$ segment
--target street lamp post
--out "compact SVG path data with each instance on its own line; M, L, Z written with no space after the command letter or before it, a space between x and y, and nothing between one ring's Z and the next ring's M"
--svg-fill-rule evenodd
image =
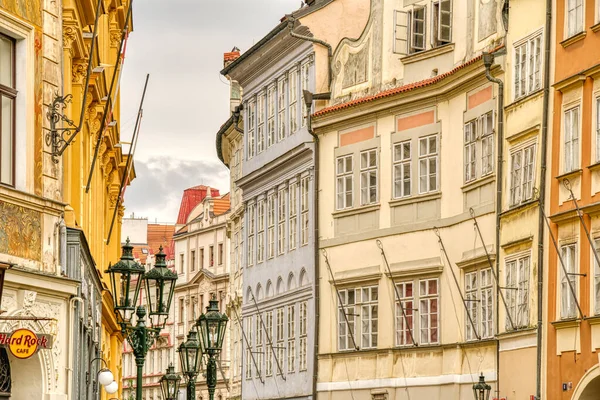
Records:
M160 382L161 391L163 396L166 400L176 400L177 395L179 391L181 377L174 372L174 368L172 364L170 364L167 370L167 373L161 377ZM192 398L187 400L193 400Z
M221 350L228 320L227 315L219 313L218 301L213 297L209 302L206 314L202 314L198 319L196 325L200 339L201 345L208 356L206 372L206 379L209 392L209 396L210 400L214 400L214 394L217 382L217 372L216 357Z
M482 372L479 378L479 382L473 385L473 389L474 395L475 400L489 400L490 395L491 391L491 386L485 382L485 379Z
M187 377L187 399L195 399L195 383L197 375L201 372L202 355L205 353L201 346L201 341L198 341L197 333L193 328L188 334L188 338L186 342L182 343L177 350L179 354L183 374Z
M148 351L165 325L173 296L177 274L167 269L162 246L156 256L155 267L146 273L144 267L135 261L133 255L133 249L128 238L125 244L120 261L110 266L106 272L110 274L111 284L115 301L114 311L121 327L122 332L132 348L135 358L137 370L136 400L142 400L143 379L143 368ZM145 323L146 309L142 306L136 307L143 281L145 282L146 294L145 299L149 308L150 326ZM135 327L131 322L134 311L137 318Z

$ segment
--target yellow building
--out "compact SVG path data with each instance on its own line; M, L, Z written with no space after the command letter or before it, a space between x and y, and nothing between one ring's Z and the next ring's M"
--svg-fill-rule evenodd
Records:
M96 38L93 34L97 10L95 1L67 0L62 3L64 82L63 93L72 95L72 102L67 104L65 114L76 125L83 119L81 130L65 150L63 156L65 219L67 228L80 232L80 242L86 242L89 249L89 269L94 269L100 285L101 317L96 315L96 322L102 324L96 343L100 343L100 348L81 350L90 360L95 355L103 358L114 375L117 382L121 382L121 355L123 347L123 337L113 311L113 299L109 290L109 275L104 273L110 263L115 263L120 258L121 234L121 223L124 209L121 204L115 214L115 208L120 195L119 190L127 164L127 156L118 145L120 141L120 103L118 92L120 62L118 58L124 37L123 32L132 28L131 16L128 12L130 1L118 0L100 3ZM135 177L132 167L125 182L129 182ZM93 54L92 65L88 66L90 50ZM112 91L110 91L114 73L117 74ZM95 297L86 298L82 290L83 303ZM77 259L68 259L67 264L76 263ZM97 369L101 364L95 363L92 367ZM90 71L86 95L86 83ZM91 178L87 180L93 167ZM77 241L74 237L74 247Z

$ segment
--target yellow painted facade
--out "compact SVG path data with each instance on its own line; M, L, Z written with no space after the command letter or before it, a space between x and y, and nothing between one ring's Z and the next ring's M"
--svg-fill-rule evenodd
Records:
M122 152L122 147L115 147L120 141L120 101L117 95L111 117L110 106L98 153L88 193L85 189L94 156L96 143L102 124L102 120L106 99L115 95L109 92L110 84L114 71L129 4L126 0L104 0L99 22L95 53L92 68L102 72L92 72L89 82L82 130L64 153L63 162L65 188L63 200L66 204L65 221L68 227L79 228L84 232L93 259L105 289L110 288L110 278L104 272L110 263L118 262L121 251L121 225L124 207L120 204L109 243L107 238L118 197L120 184L126 167L127 155ZM91 43L90 33L95 21L96 2L80 0L66 0L63 4L63 54L64 94L72 94L73 100L65 110L68 117L78 124L84 95L88 59ZM117 382L121 382L123 338L114 315L112 295L108 290L102 290L102 322L101 355L113 372ZM108 395L101 391L103 400ZM129 181L135 177L132 171ZM116 124L108 123L116 120Z

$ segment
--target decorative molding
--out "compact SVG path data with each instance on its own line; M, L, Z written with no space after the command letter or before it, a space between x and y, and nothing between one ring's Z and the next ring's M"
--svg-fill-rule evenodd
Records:
M0 226L4 227L0 234L0 253L8 254L19 257L37 261L41 261L42 251L42 224L40 212L0 200Z

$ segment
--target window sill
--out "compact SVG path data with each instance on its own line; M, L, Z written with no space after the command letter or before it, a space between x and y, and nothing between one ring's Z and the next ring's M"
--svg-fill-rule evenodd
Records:
M562 174L555 177L555 179L560 180L569 179L581 176L583 171L581 170L583 169L575 169L577 170L570 171Z
M588 170L593 171L600 170L600 161L595 162L597 163L592 164L587 167Z
M400 61L405 65L411 64L440 55L450 52L454 51L454 43L451 43L443 45L434 48L409 55L401 57Z
M575 318L568 318L570 319L566 319L552 322L551 323L555 328L556 329L563 329L570 328L579 327L581 322L581 319Z
M560 43L563 48L565 48L573 44L574 43L579 41L585 38L586 34L585 30L572 36L566 39L561 42Z
M594 25L590 27L591 30L596 33L600 31L600 22L599 22Z
M490 183L494 181L495 179L495 173L490 173L484 177L476 179L476 180L468 182L461 187L463 193L472 190Z
M516 213L522 210L530 207L530 206L538 203L538 200L532 198L524 202L518 204L512 205L509 206L509 209L501 213L500 216L503 217Z
M496 335L496 336L499 340L513 338L522 336L526 336L535 332L536 332L537 328L535 327L520 327L522 328L517 328L513 330L511 329L507 329L503 332Z
M585 320L591 325L599 325L600 323L600 315L593 315L595 316L586 317Z
M526 101L539 97L543 94L543 88L534 91L517 98L511 103L505 106L504 109L506 111L510 111Z
M395 207L405 205L437 199L441 198L441 192L433 192L435 193L430 193L422 195L391 200L389 202L390 207Z
M344 217L353 215L363 213L379 210L380 209L380 205L378 202L377 204L373 204L344 210L337 211L332 213L333 218L337 218Z

